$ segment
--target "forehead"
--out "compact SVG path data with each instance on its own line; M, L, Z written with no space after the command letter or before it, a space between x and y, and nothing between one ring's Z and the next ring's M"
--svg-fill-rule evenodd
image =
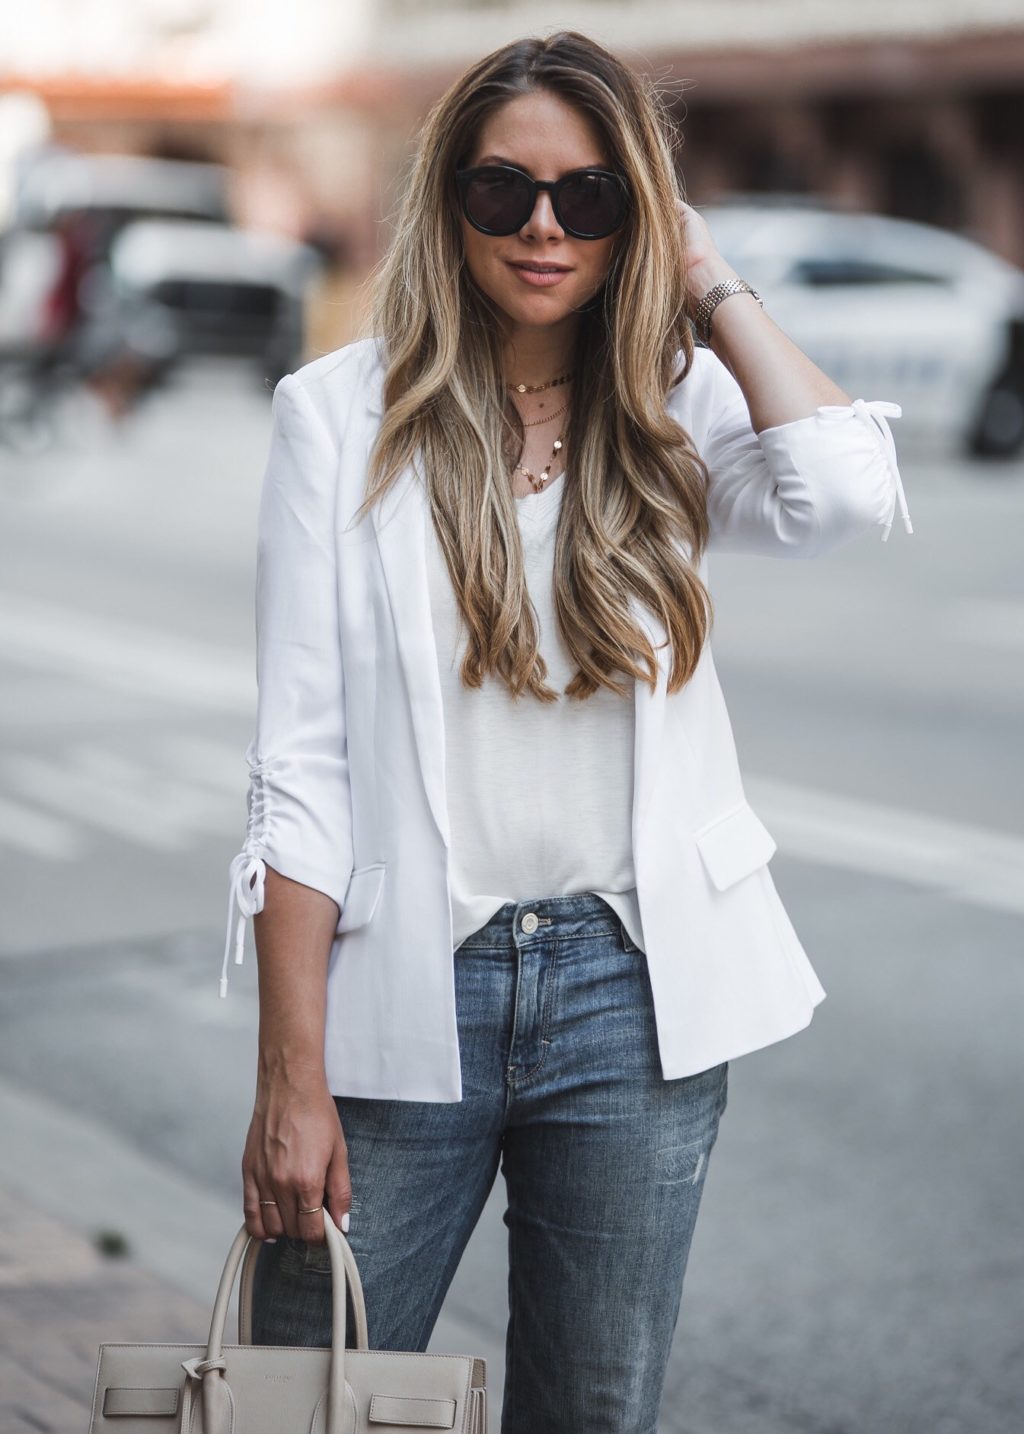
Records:
M479 129L470 163L511 163L538 177L556 178L561 173L572 169L608 165L608 156L597 127L585 112L547 92L537 91L508 101L490 114Z

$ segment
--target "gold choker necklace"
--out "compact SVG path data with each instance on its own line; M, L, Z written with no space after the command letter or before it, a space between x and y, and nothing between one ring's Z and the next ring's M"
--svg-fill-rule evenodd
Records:
M532 385L509 383L505 386L519 393L534 393L543 391L549 388L561 385L569 381L574 377L574 373L571 371L539 385Z

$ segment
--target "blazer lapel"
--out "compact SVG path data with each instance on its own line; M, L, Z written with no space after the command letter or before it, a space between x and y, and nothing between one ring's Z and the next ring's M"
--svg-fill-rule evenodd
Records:
M646 813L660 768L667 686L666 648L660 648L667 635L662 623L635 595L629 602L633 616L646 632L656 652L658 667L656 685L653 692L646 681L636 680L634 698L635 733L634 742L634 794L633 831L635 836Z

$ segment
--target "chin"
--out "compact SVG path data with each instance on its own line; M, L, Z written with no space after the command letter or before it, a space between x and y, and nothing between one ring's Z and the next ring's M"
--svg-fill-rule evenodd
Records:
M524 326L546 327L555 325L565 320L574 311L570 308L560 304L557 308L553 306L524 306L515 310L504 310L513 321Z
M510 296L502 294L492 294L493 300L513 322L545 326L554 324L567 318L578 306L575 300L567 300L564 295L545 294L541 292L525 298L521 295Z

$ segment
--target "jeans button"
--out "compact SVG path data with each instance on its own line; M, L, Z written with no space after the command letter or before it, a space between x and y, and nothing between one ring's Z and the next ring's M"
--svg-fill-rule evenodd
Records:
M528 933L532 933L537 929L538 923L538 918L536 913L531 911L526 913L522 919L521 925L523 930Z

